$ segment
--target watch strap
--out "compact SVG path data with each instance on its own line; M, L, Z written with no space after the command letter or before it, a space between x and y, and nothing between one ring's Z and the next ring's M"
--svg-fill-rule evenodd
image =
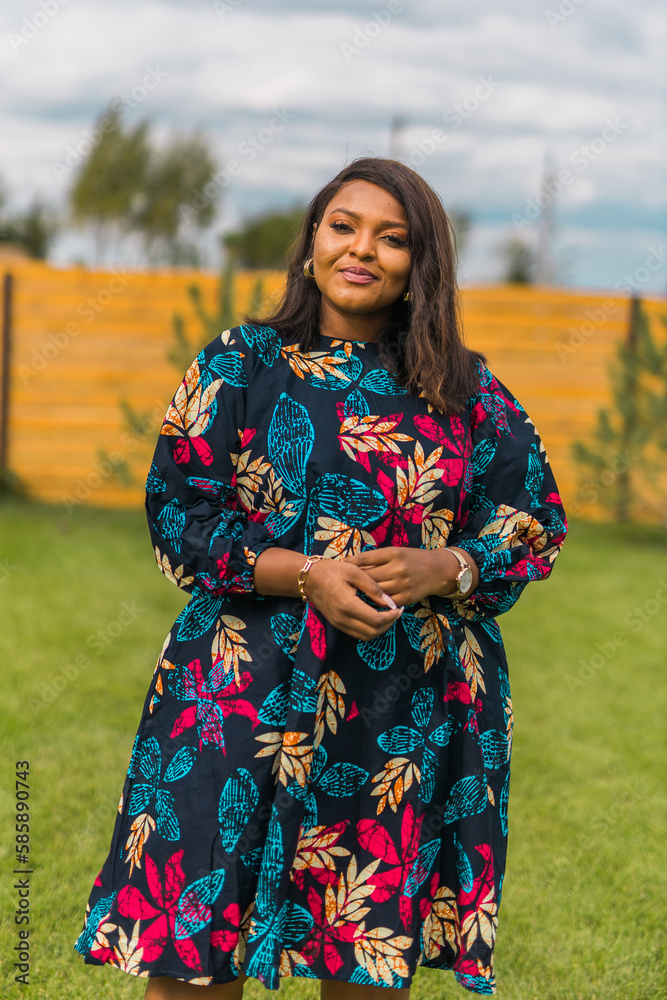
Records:
M454 548L450 548L449 550L456 558L460 565L460 569L454 580L455 590L445 596L449 599L456 599L465 597L469 591L462 592L460 588L460 582L462 577L466 570L472 572L466 559Z

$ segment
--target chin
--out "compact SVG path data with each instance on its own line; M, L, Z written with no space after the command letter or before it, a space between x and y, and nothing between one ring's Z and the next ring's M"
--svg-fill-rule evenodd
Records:
M354 292L351 294L339 295L331 299L332 303L337 307L344 310L361 313L374 312L386 308L386 303L378 302L375 297L360 295Z
M359 316L372 315L383 310L384 307L373 304L351 303L341 303L338 307L340 311L352 315Z

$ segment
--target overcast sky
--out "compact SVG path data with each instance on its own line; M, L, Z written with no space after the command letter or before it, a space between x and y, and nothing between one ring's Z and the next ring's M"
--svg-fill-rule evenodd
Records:
M471 284L499 279L498 244L516 231L535 241L541 212L527 203L538 196L545 155L564 179L551 207L555 227L554 252L566 267L561 273L568 284L611 289L629 273L645 292L667 290L666 57L667 21L662 0L532 0L469 0L465 5L447 0L286 0L8 0L0 8L0 173L15 208L25 206L35 194L64 207L69 179L59 167L112 99L121 98L130 125L148 117L158 138L174 130L207 132L221 162L237 161L239 169L226 185L214 231L232 228L245 215L306 200L350 159L361 154L395 155L412 164L437 189L446 206L469 210L474 224L462 265L463 280ZM62 264L83 252L80 238L69 235L59 240L53 258ZM397 117L403 123L390 148L390 124Z

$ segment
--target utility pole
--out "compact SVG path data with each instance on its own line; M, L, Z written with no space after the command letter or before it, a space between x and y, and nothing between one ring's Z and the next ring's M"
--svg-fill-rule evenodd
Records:
M400 159L403 145L402 140L402 133L407 123L407 119L398 115L394 115L391 121L390 127L389 144L389 157L393 159Z
M540 186L540 191L537 201L541 210L539 220L536 279L536 284L551 285L555 279L555 273L553 252L554 232L554 208L557 174L557 170L553 163L548 146L545 151L542 176Z

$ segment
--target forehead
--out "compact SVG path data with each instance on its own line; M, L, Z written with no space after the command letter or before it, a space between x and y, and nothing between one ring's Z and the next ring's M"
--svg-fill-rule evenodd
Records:
M365 180L356 179L345 184L330 201L326 206L325 213L340 207L348 209L362 216L378 215L384 218L407 222L407 216L405 210L401 204L392 194L381 187Z

